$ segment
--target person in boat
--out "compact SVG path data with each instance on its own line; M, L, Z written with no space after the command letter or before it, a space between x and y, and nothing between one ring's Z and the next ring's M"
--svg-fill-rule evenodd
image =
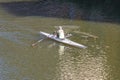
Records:
M62 26L59 26L59 29L57 31L57 37L60 39L65 39L64 30L63 31Z

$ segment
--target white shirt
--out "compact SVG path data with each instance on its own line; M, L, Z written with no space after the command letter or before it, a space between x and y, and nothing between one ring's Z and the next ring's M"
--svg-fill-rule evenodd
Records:
M65 32L61 29L59 30L58 31L59 37L60 39L64 39L65 38L64 33Z

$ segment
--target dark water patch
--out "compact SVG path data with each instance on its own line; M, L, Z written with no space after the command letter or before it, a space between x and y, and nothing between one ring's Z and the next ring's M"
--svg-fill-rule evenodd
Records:
M48 2L42 1L44 2L36 1L28 1L30 2L24 1L20 1L22 2L17 2L5 3L1 3L0 6L1 4L3 8L7 10L9 10L7 11L13 14L13 15L20 16L42 16L51 17L49 16L53 17L51 16L56 17L54 16L59 17L59 14L60 15L61 15L60 17L62 17L62 15L63 15L64 18L64 14L60 14L60 13L58 13L61 9L62 7L59 6L61 5L55 4L54 5ZM56 8L57 6L58 10L56 10ZM55 5L56 7L54 7ZM62 11L60 12L62 13Z
M49 0L51 1L45 0L47 1L41 0L43 1L28 1L12 2L0 3L0 4L4 10L5 9L9 13L16 16L22 16L20 17L31 16L38 16L49 17L64 18L74 20L78 19L83 20L93 21L108 22L118 22L120 21L119 18L119 10L117 14L116 8L115 10L116 6L113 8L109 10L108 10L110 6L112 5L108 4L109 7L105 6L106 4L106 3L102 2L104 3L102 7L102 4L100 3L101 6L97 5L97 7L94 6L97 4L95 4L96 2L95 1L91 3L86 1L82 4L83 3L74 3L74 0L73 2L67 1L68 2L64 1L61 4L60 2L62 1L55 1ZM112 12L116 11L115 12L115 13ZM93 5L94 3L95 5ZM112 6L114 6L113 4ZM104 9L104 5L105 7ZM79 6L81 7L78 7Z

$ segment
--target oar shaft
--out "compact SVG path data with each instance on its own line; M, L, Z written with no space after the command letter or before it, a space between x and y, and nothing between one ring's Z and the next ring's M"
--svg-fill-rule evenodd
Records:
M66 37L67 38L72 36L72 34L67 34Z
M44 37L43 39L41 39L36 42L31 45L34 46L38 43L45 39Z

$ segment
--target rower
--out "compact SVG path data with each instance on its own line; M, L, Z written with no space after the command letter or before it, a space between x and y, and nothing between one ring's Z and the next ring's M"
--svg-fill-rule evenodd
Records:
M65 39L64 30L63 31L62 26L59 26L59 28L57 32L57 37L60 39Z

